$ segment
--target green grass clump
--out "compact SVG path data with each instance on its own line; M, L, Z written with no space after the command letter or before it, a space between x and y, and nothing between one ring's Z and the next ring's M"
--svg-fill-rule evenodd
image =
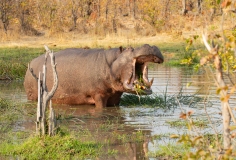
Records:
M1 70L0 71L1 79L5 80L22 79L24 76L27 68L25 64L25 63L20 62L4 61L0 60L0 66Z
M9 131L10 129L11 131L11 125L18 120L21 115L22 117L22 113L20 113L20 110L11 102L7 100L0 98L0 134L3 133L5 133ZM1 140L1 136L0 138Z
M188 127L188 122L185 120L176 120L174 121L167 121L166 123L170 125L172 127L176 127L180 128L184 127ZM206 127L208 122L206 119L206 121L198 119L194 119L193 121L193 125L197 127L201 127L199 128L203 127Z
M18 109L18 107L12 102L8 100L1 98L0 99L0 125L1 127L1 123L10 121L9 123L15 120L17 118L13 118L18 116L15 114L19 113L18 114L20 113L20 109Z
M152 96L154 97L143 95L144 96L139 96L132 94L124 94L121 99L120 104L122 106L135 106L142 105L154 107L157 106L163 107L161 105L161 101L162 101L161 97L157 96Z
M19 157L23 159L32 159L30 160L39 159L79 159L94 158L98 156L100 152L102 145L96 143L91 141L81 142L71 135L61 136L62 135L58 135L51 137L47 136L41 137L33 137L29 138L21 144L17 144L4 142L0 145L0 155L7 156L12 156Z
M167 109L175 108L181 103L188 106L193 107L199 102L203 99L195 95L183 95L181 90L177 95L168 95L166 90L163 94L157 95L158 94L146 95L139 96L132 94L126 94L122 95L120 103L121 106L129 107L130 106L140 106L151 107Z
M189 151L190 153L190 148L191 148L189 144L183 144L173 143L169 143L165 145L160 145L158 146L158 150L154 152L151 152L149 153L150 157L156 157L166 159L183 159L183 156L187 154Z
M0 80L4 79L4 80L23 79L29 62L40 55L45 53L43 45L42 48L29 48L25 47L5 48L0 48Z
M10 102L2 98L0 98L0 113L3 114L3 112L7 110L10 106L11 105Z

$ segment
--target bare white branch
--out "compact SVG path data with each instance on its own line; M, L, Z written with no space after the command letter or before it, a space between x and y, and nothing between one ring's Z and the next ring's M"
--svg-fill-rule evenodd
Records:
M51 52L47 46L44 46L46 50L45 61L43 65L42 81L41 78L41 73L39 73L38 86L38 98L37 125L37 130L36 128L37 133L41 135L41 134L45 136L46 132L50 134L48 135L54 135L54 131L56 123L55 124L56 120L54 110L53 112L51 101L50 102L50 113L49 117L50 121L49 128L50 129L46 130L46 112L49 100L53 97L54 93L55 93L58 86L58 78L56 69L55 58L53 54L53 52ZM46 81L47 71L47 67L46 62L47 64L47 58L49 54L51 59L51 64L53 75L54 81L53 86L50 92L47 91Z
M49 125L48 132L50 136L51 136L55 135L55 131L54 133L57 124L56 123L56 118L55 113L52 107L52 103L50 99L49 110L49 123L48 127Z
M50 51L47 45L44 45L44 47L47 53L49 51L50 53Z
M206 35L203 33L202 32L202 36L204 44L209 52L211 53L212 48L211 47L207 41Z
M54 80L53 86L50 92L48 93L47 98L50 99L51 99L55 92L56 92L58 85L58 77L56 69L55 57L53 53L54 52L50 52L49 54L51 59L51 64L53 72L53 76Z
M217 87L222 88L224 88L226 85L223 76L223 72L221 58L218 52L218 46L216 46L212 49L210 45L208 43L205 35L203 33L202 36L204 44L209 52L209 53L214 55L213 57L215 69L215 80ZM227 100L225 101L221 101L223 125L223 137L224 149L229 149L231 145L231 139L229 125L230 127L230 122L231 118L235 121L233 117L232 111L229 105L229 101ZM227 92L226 91L222 89L220 92L221 96L225 98L226 98L227 94Z

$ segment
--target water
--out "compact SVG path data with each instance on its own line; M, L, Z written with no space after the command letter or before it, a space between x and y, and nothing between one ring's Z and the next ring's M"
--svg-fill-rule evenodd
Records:
M73 130L88 128L91 132L95 132L99 130L108 132L116 130L120 133L132 134L132 132L142 130L148 137L158 135L183 134L182 133L190 132L185 128L175 128L166 123L167 122L180 119L179 117L181 113L190 111L193 112L192 118L207 121L209 117L210 117L216 127L217 132L220 132L222 127L219 123L221 119L220 111L220 103L218 95L216 95L216 89L213 78L207 72L194 73L193 70L189 70L185 68L181 68L165 67L161 65L154 65L149 71L149 78L154 78L154 82L152 88L154 93L160 94L164 96L166 94L175 96L181 91L183 95L191 95L196 94L201 97L206 99L207 103L205 104L202 102L194 106L187 104L182 104L175 109L167 110L152 108L139 107L135 108L129 108L121 106L119 107L110 107L103 109L97 109L93 106L89 105L72 106L64 105L54 105L56 110L61 113L67 114L67 125ZM143 142L131 142L123 144L118 144L113 146L113 149L123 153L125 149L128 154L117 154L116 159L133 159L134 157L137 159L143 159L148 152L157 150L159 143L163 145L163 142L155 141L151 142L148 138ZM8 82L0 81L0 97L19 102L28 102L24 91L23 82L19 81ZM20 129L33 130L35 126L34 121L32 118L17 127ZM212 127L209 123L207 128L198 128L196 132L207 133L214 133ZM110 138L102 134L96 139Z
M24 91L23 82L21 81L0 81L0 98L8 99L13 101L22 102L27 102L27 97Z
M213 77L211 77L204 72L196 73L192 70L190 70L183 68L176 68L162 67L156 66L149 73L149 77L155 77L154 83L152 87L154 93L171 95L175 96L181 91L183 95L192 95L196 94L198 96L206 99L205 105L203 102L191 107L191 103L187 104L178 106L177 109L171 110L163 111L163 109L137 108L129 108L121 107L122 110L125 110L126 115L125 120L127 124L145 127L149 129L152 135L158 134L175 133L182 133L187 130L181 130L181 132L173 128L166 124L167 121L178 120L181 112L194 112L193 117L200 117L207 120L207 116L206 111L210 116L214 122L219 121L220 117L220 103L218 95L216 95L216 88L214 84ZM145 116L137 116L131 117L129 113L131 112L139 112L140 114ZM204 106L206 106L206 110L205 111Z

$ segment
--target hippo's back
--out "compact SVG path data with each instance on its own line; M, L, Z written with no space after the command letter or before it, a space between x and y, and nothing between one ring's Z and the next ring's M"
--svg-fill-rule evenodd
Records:
M54 53L55 56L56 68L58 75L58 88L55 93L54 98L71 96L69 97L82 97L80 94L84 95L89 94L95 90L101 90L105 87L109 80L110 68L111 63L116 59L116 52L112 51L100 49L82 49L70 48ZM37 83L28 69L25 76L24 87L29 100L37 100ZM42 67L45 62L45 54L32 60L30 64L30 68L32 68L35 75L38 77L39 71L43 72L42 71ZM50 57L48 57L47 62L47 85L49 91L53 84L52 69L50 65ZM94 86L98 86L97 88Z

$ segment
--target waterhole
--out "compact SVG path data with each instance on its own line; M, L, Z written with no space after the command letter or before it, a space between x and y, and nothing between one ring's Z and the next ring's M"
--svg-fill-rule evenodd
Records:
M219 97L216 93L216 89L213 77L205 71L194 72L193 69L168 67L157 65L152 65L149 69L149 79L154 78L154 82L152 87L153 93L163 98L166 102L169 100L175 101L171 107L171 101L169 107L163 108L156 106L149 107L144 104L140 104L130 107L125 106L109 107L102 109L97 109L91 105L76 105L72 106L66 105L54 105L55 110L60 117L59 122L63 125L69 128L69 130L77 132L88 132L89 135L98 141L104 142L110 141L109 145L105 145L105 149L109 148L110 154L106 159L111 159L115 157L118 159L143 159L148 157L148 153L153 152L158 149L159 145L173 141L167 137L172 134L182 134L187 132L191 132L186 126L180 117L181 113L191 113L193 118L200 124L197 130L202 133L213 133L212 125L216 127L217 132L221 132L222 128L220 124L221 118L221 110ZM35 131L35 121L36 103L27 101L22 81L0 81L0 97L18 103L23 103L31 104L31 108L26 108L30 113L14 125L14 131L24 130L31 131ZM166 140L160 142L160 137L166 137ZM181 96L188 98L180 102ZM208 124L210 118L213 124ZM199 99L191 99L194 96ZM236 98L232 97L233 101ZM153 159L151 156L149 159Z

